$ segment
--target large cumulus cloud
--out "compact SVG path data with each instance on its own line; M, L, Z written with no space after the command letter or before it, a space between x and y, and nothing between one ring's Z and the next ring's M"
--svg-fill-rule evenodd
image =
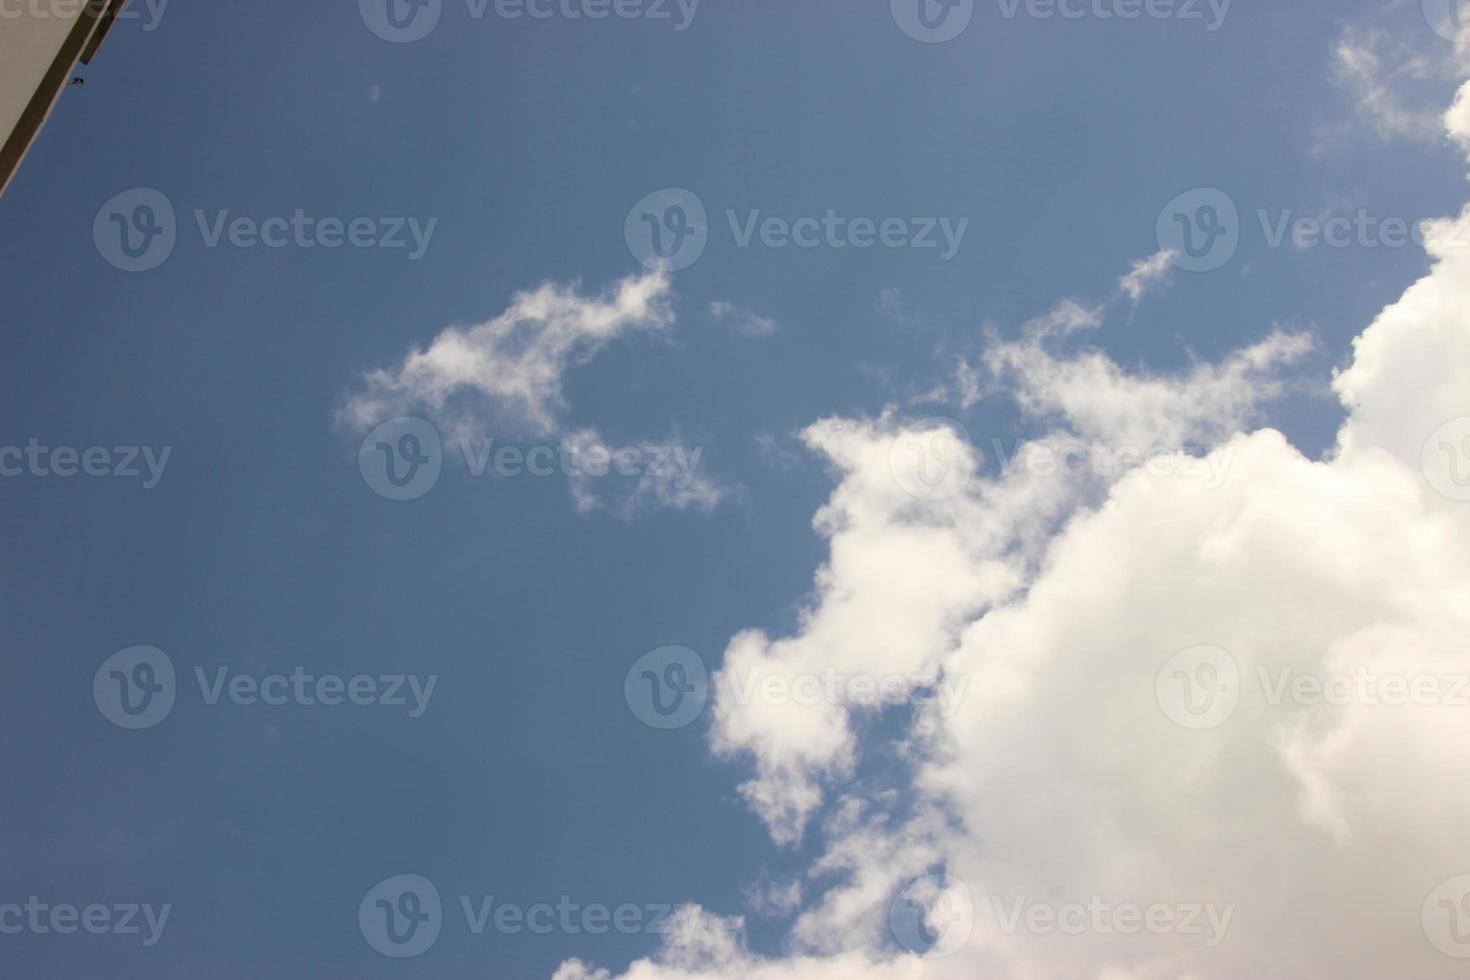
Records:
M720 695L712 735L715 750L752 766L743 794L779 845L819 832L824 854L810 871L784 956L758 957L745 948L742 920L688 907L658 955L620 974L630 980L705 978L806 980L1090 977L1099 980L1462 977L1470 947L1459 875L1470 873L1470 713L1456 682L1470 671L1470 504L1456 499L1470 469L1470 375L1470 256L1444 224L1427 238L1433 269L1363 333L1335 385L1346 415L1335 451L1312 460L1256 420L1308 340L1283 333L1180 378L1139 377L1076 345L1098 318L1081 304L1066 304L984 358L984 369L1050 430L1003 469L938 426L899 418L821 420L804 437L837 471L837 488L815 523L832 550L794 635L739 634L725 651L724 673L793 675L825 669L911 677L915 692L956 677L968 681L959 703L916 708L899 754L908 764L890 793L852 792L852 774L866 751L863 703L767 704ZM911 879L941 873L968 891L976 913L967 941L942 958L899 946L888 913ZM1078 918L1065 930L1017 914L1038 905L1053 911L1128 906L1197 911L1213 928L1119 928L1117 917ZM1141 467L1040 466L1036 461L1092 457L1099 446L1180 450ZM948 453L953 492L929 494L907 466L923 466L937 439ZM1193 698L1213 693L1227 699L1213 717L1192 717ZM611 973L571 961L557 980L609 978ZM1454 137L1470 137L1465 95L1447 120ZM1324 697L1319 686L1353 678L1370 681Z

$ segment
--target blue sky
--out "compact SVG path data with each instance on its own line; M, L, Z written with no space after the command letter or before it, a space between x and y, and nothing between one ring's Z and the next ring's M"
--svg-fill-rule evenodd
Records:
M0 446L169 448L160 479L23 474L0 479L6 684L0 686L0 901L171 905L159 943L116 935L0 935L9 974L30 977L549 977L571 957L618 971L660 947L651 934L471 934L458 899L667 907L694 902L719 915L746 915L750 950L774 958L789 950L789 918L752 913L748 885L805 876L832 841L816 831L784 845L740 795L750 760L716 750L708 716L672 732L645 726L624 697L625 674L649 650L685 646L715 670L740 632L799 633L830 544L813 526L843 470L796 435L821 419L956 417L982 449L1040 431L995 384L960 398L954 373L1068 297L1110 302L1086 342L1128 372L1186 373L1283 330L1316 337L1250 424L1278 428L1311 459L1331 450L1345 411L1328 386L1359 333L1431 267L1423 248L1270 246L1257 213L1414 219L1456 213L1464 199L1464 158L1409 117L1446 109L1456 86L1452 70L1344 70L1344 48L1437 64L1454 54L1413 3L1236 0L1219 30L1177 18L1041 20L978 0L968 30L944 44L911 39L884 2L701 2L691 19L506 19L447 0L434 31L409 44L376 37L355 3L186 5L119 24L80 88L69 90L0 206L0 280L7 330ZM567 346L517 363L553 371L548 390L520 402L483 391L426 397L403 361L451 328L492 323L544 282L572 308ZM583 434L606 447L699 448L705 495L690 501L657 480L473 475L457 446L468 431L527 449ZM630 208L663 188L688 188L708 209L708 246L612 335L598 337L585 308L649 274L624 240ZM1213 272L1162 271L1138 302L1112 300L1133 264L1158 253L1160 209L1192 188L1222 188L1241 213L1239 252ZM438 676L428 707L207 704L194 672L264 675ZM957 249L740 246L729 219L821 217L830 209L847 218L969 221ZM417 500L388 501L363 478L354 397L382 416L429 416L445 445L438 484ZM434 223L423 248L210 247L197 219L289 217L299 210L316 220ZM365 942L355 912L378 882L405 873L432 879L446 904L442 934L423 956L390 959ZM127 731L100 713L91 685L106 658L139 645L164 651L178 674L173 712L153 728ZM155 269L124 272L93 232L104 203L141 187L159 192L175 210L173 251ZM910 792L888 743L909 729L899 711L861 723L874 746L844 784L850 793ZM525 354L514 316L496 357Z

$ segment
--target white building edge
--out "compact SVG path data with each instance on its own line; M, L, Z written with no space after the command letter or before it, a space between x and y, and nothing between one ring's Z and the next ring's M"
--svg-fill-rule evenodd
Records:
M89 63L127 0L75 0L71 2L8 4L0 12L0 141L0 194L4 193L26 153L44 125L64 88L69 84L76 63Z

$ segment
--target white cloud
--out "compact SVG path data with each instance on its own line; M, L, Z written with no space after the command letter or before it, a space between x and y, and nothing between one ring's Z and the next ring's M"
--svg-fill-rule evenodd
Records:
M1135 262L1131 271L1120 280L1120 288L1136 305L1149 291L1166 283L1172 270L1176 254L1171 250L1164 250L1148 258Z
M1465 88L1461 88L1457 94L1451 107L1445 114L1444 124L1451 138L1463 149L1470 154L1470 96Z
M674 325L668 277L658 271L622 280L602 295L583 295L577 285L546 284L514 296L508 310L479 325L447 327L427 347L411 349L396 367L369 371L358 390L347 395L337 413L338 422L354 435L399 416L418 415L436 423L451 442L479 439L486 433L562 439L585 454L590 449L611 453L614 448L594 429L571 430L564 418L568 408L562 387L569 370L590 360L610 341L634 333L662 333ZM628 516L652 506L710 511L730 492L698 468L704 450L669 444L648 455L654 468L640 470L637 484L619 494L618 481L593 476L583 469L571 481L572 496L582 512L609 506Z
M640 461L635 483L620 494L608 494L606 478L583 467L572 475L570 485L575 505L583 514L607 508L628 519L654 509L692 510L708 514L736 490L721 483L701 470L705 447L690 447L675 438L660 446L629 447L638 451ZM583 460L590 454L601 454L601 458L616 459L620 447L609 446L595 430L587 429L566 435L563 439Z
M1421 80L1431 68L1425 58L1388 48L1382 34L1345 31L1333 51L1335 76L1338 82L1350 90L1364 120L1382 137L1427 141L1438 139L1441 133L1436 112L1420 107L1410 107L1401 88L1404 81Z
M766 918L788 918L802 906L802 883L800 879L777 879L767 875L763 875L742 887L742 894L747 903L756 914Z
M749 311L738 308L726 301L716 301L710 305L709 313L716 319L729 322L736 331L750 337L765 337L774 334L779 328L779 324L771 318L760 316Z
M770 433L760 433L753 437L760 455L767 465L776 470L789 470L802 465L803 457L794 449L788 447L789 439L778 437Z
M1448 420L1470 415L1470 257L1431 233L1432 271L1368 327L1335 385L1348 413L1331 458L1309 460L1272 429L1250 430L1255 406L1279 390L1279 374L1306 342L1283 334L1177 377L1132 376L1098 354L1054 352L1095 319L1076 303L1060 308L988 360L1011 381L1023 408L1058 425L1047 440L1201 441L1230 465L1220 485L1145 468L1117 477L1046 475L1022 468L987 476L975 447L949 458L955 493L911 494L926 458L893 451L896 445L931 445L936 434L897 419L825 419L807 430L806 443L832 463L840 482L815 523L832 548L797 630L784 638L748 630L730 642L722 670L790 673L827 668L970 679L957 711L917 710L898 755L909 762L888 794L851 782L858 758L881 747L863 740L865 708L716 703L714 747L754 766L743 794L778 842L794 841L818 820L824 847L784 955L764 959L747 950L742 922L689 908L656 956L628 967L628 980L865 980L1048 980L1059 976L1119 980L1461 977L1464 967L1432 944L1455 941L1435 888L1470 869L1466 848L1470 811L1470 707L1270 698L1261 675L1454 677L1470 671L1470 508L1433 490L1470 467L1470 460L1423 453L1427 438ZM897 951L885 915L903 881L939 868L971 887L978 913L972 937L954 957L931 960ZM1057 904L1097 901L1230 911L1220 943L1181 931L1129 935L1088 925L1075 935L1011 928L1006 911L1015 900ZM1215 728L1187 730L1169 712L1171 656L1204 643L1227 650L1236 672L1214 676L1240 696L1233 715ZM557 980L608 976L568 963Z
M885 287L880 292L879 297L875 304L875 310L881 315L902 326L917 326L917 320L909 311L902 294L901 290L895 287Z
M1333 80L1352 96L1360 121L1383 139L1437 143L1444 137L1440 108L1470 64L1464 45L1449 44L1429 30L1422 30L1400 37L1365 23L1346 27L1332 49Z
M662 331L674 323L668 302L669 280L660 273L625 279L609 293L595 297L582 295L575 287L549 283L514 296L510 308L494 319L475 326L446 328L425 348L413 348L395 369L379 369L366 375L363 390L348 397L339 417L355 431L364 431L386 419L419 411L448 422L479 422L483 418L536 435L551 435L559 430L565 403L561 385L568 369L593 357L608 341L626 333Z
M1032 416L1064 418L1078 435L1112 440L1114 444L1138 447L1181 447L1218 442L1223 435L1239 430L1249 421L1258 404L1282 393L1278 369L1295 361L1313 348L1311 336L1278 332L1216 364L1200 363L1183 376L1129 374L1099 351L1084 352L1058 357L1049 351L1048 342L1056 335L1055 314L1031 324L1022 341L998 344L986 353L986 364L998 377L1009 380L1017 400Z
M1071 299L1063 300L1045 314L1026 324L1024 331L1026 342L1018 344L996 344L987 353L985 366L992 375L1003 375L1008 367L1020 369L1023 376L1031 375L1033 380L1040 380L1040 367L1055 368L1058 364L1044 353L1043 345L1049 341L1097 329L1116 302L1116 297L1090 307ZM910 405L945 404L967 411L977 405L987 393L987 380L979 365L957 356L949 376L908 401ZM1130 271L1119 280L1119 296L1128 296L1135 307L1149 291L1166 283L1170 275L1175 254L1169 249L1134 262ZM896 290L884 290L883 302L902 308ZM1082 370L1102 368L1102 363L1095 360L1089 365L1077 364ZM1292 359L1302 352L1282 349L1282 359Z
M941 402L953 405L967 412L981 401L985 393L985 386L982 374L974 364L963 358L956 358L955 365L948 382L939 386L920 398L916 403Z

